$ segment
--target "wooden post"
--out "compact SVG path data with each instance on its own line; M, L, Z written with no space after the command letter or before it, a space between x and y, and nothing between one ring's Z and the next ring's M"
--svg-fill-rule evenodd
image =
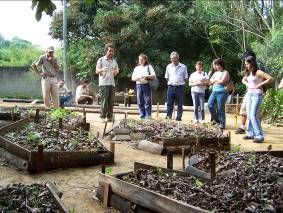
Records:
M215 178L216 176L216 172L215 157L215 152L209 152L210 166L210 168L211 178Z
M62 124L63 120L62 118L59 118L59 129L62 129L63 127L63 122Z
M159 115L159 102L157 102L157 109L156 116L158 119Z
M167 169L173 169L173 152L169 150L167 152Z
M105 174L105 165L104 162L101 166L101 173Z
M103 132L102 138L104 138L106 130L107 124L107 122L105 122L105 124Z
M43 162L44 164L43 159L44 161L43 156L43 145L41 144L38 145L37 161L37 172L39 172L43 171Z
M182 148L182 168L184 172L185 169L185 148Z
M113 125L115 121L115 113L113 113L113 118L112 116L113 119L112 120Z
M110 144L110 150L114 155L115 151L115 142L111 141Z
M110 184L108 183L104 183L104 184L103 188L104 186L103 201L103 205L104 207L108 207L109 203L109 199L110 195L109 197L110 193Z
M125 118L124 127L128 126L127 125L127 121L128 113L126 110L125 114Z
M83 123L86 124L86 112L84 107L83 110Z
M39 122L39 109L36 109L36 114L35 115L34 122L37 123Z

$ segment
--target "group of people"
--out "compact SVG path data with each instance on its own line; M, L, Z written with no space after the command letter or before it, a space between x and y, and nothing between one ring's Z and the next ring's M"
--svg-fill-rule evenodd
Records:
M225 105L229 93L225 87L230 80L230 74L225 68L224 59L218 58L212 61L212 70L208 73L204 72L204 67L203 62L198 61L195 66L195 70L189 77L186 65L182 64L179 60L179 53L175 51L170 54L171 63L167 65L164 78L167 80L167 102L166 119L172 119L174 104L177 104L177 111L176 120L181 122L183 113L183 105L184 87L187 82L191 88L191 92L194 108L194 122L196 125L205 121L204 105L205 97L205 90L209 87L213 88L208 101L208 108L211 115L211 122L214 124L219 124L219 128L224 129L226 124ZM260 106L263 98L263 86L272 82L272 77L266 73L258 69L255 56L246 56L245 63L246 72L242 82L247 88L247 92L243 101L243 105L241 110L242 114L246 105L247 125L247 131L245 131L245 127L241 126L243 132L247 133L244 139L254 139L254 142L263 142L264 138L259 115ZM105 52L104 56L98 59L96 66L96 73L99 77L100 117L102 122L113 121L114 92L115 84L115 78L119 72L118 62L114 59L115 47L110 43L105 45ZM71 92L64 86L64 80L59 81L59 93L56 77L59 69L58 60L53 56L54 48L50 47L47 51L47 54L43 55L31 65L38 73L37 66L42 65L41 80L44 103L46 107L50 108L50 97L55 107L59 107L59 100L61 104L67 102L72 98ZM132 81L136 82L136 92L140 118L147 119L151 119L152 105L151 88L149 82L157 77L153 67L149 62L148 57L144 54L140 54L138 58L138 64L134 69L132 75ZM88 80L84 80L80 86L78 86L76 93L76 103L79 104L83 103L92 104L94 100L93 91L90 89ZM239 134L241 130L237 130Z
M172 119L173 106L175 102L177 106L177 113L176 120L181 122L183 111L183 103L184 85L188 82L191 87L191 92L194 108L194 122L196 126L199 123L203 124L205 120L204 104L205 100L205 90L209 87L213 88L208 100L208 108L211 115L211 121L214 125L218 123L220 129L225 129L226 124L225 105L227 99L230 91L226 87L231 79L229 72L225 68L224 60L220 58L213 60L211 70L208 74L203 71L203 62L198 61L195 66L195 71L188 77L187 67L179 61L179 54L175 51L170 54L171 63L167 65L165 75L167 82L167 104L166 119ZM273 79L270 75L258 69L255 54L245 56L245 75L241 82L248 88L241 107L241 114L246 113L247 123L247 130L243 124L235 133L241 132L246 133L244 139L248 140L252 138L254 143L260 143L264 141L264 137L261 125L259 114L264 92L263 87L271 83ZM140 113L140 118L151 118L151 90L148 81L154 79L156 75L153 68L149 63L148 57L144 54L139 55L139 62L132 75L132 80L136 82L137 101Z

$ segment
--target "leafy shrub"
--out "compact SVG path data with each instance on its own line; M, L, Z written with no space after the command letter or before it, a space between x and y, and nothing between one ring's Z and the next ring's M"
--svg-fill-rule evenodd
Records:
M263 119L268 123L274 124L283 122L283 90L277 90L273 88L269 89L268 89L263 101L262 107L262 111Z

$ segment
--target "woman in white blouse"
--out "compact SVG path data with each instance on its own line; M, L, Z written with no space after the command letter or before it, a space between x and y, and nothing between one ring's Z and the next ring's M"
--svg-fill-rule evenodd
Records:
M135 81L136 83L137 102L139 107L140 118L150 119L151 117L152 106L151 99L151 89L148 81L154 79L156 76L155 72L153 68L149 63L148 57L144 54L140 54L138 58L138 64L135 68L132 75L132 81Z

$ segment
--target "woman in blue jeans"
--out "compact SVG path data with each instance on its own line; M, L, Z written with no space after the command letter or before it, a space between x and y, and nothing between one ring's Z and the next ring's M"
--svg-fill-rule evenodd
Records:
M218 119L220 123L218 128L225 129L226 116L225 113L225 103L228 96L228 92L225 89L225 85L229 78L229 73L225 69L224 61L222 59L218 58L213 61L213 64L215 68L215 71L210 80L209 84L212 85L212 92L209 98L208 103L208 107L212 118L212 122L214 122ZM215 106L217 103L217 107L218 113L216 113Z
M144 54L140 54L138 60L138 64L135 68L132 75L132 81L135 81L136 83L137 102L139 107L140 118L150 119L151 117L152 106L151 99L151 89L149 85L148 80L153 80L156 76L155 72L153 68L149 63L148 57Z
M189 78L189 86L191 86L191 92L194 108L194 124L197 125L199 121L202 125L204 123L205 119L204 106L205 92L206 86L209 80L209 78L207 74L203 71L203 63L202 61L198 61L195 66L196 70L196 71L191 74ZM199 110L200 112L200 120L199 117Z
M264 72L258 69L258 67L255 58L250 56L245 59L246 74L242 80L242 83L246 85L247 87L246 107L247 113L247 119L248 121L246 135L243 139L254 139L253 142L260 143L264 141L264 137L259 116L258 117L260 108L263 98L263 86L269 83L273 80L271 76Z

